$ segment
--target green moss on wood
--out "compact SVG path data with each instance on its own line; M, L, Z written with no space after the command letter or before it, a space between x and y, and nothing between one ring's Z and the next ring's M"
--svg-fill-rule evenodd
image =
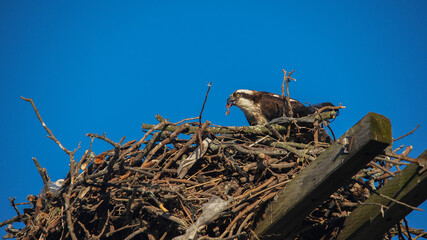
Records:
M392 131L390 119L389 119L384 116L371 112L367 115L369 115L371 123L371 134L372 139L382 142L390 144L392 143Z

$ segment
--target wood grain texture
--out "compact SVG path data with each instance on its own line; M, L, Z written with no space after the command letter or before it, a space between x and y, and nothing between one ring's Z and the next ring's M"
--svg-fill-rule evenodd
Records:
M276 196L274 201L269 205L266 211L265 219L259 222L254 232L262 239L278 239L291 237L298 229L305 217L356 173L360 169L363 167L388 146L392 143L391 124L389 119L381 115L370 112L351 128L315 160L309 166L305 168ZM350 145L346 147L342 144L345 138L351 138Z
M357 239L362 239L366 240L373 239L379 239L387 231L412 211L412 209L385 198L378 195L374 194L365 201L366 204L360 206L351 213L344 223L344 227L338 238L342 240ZM383 195L390 197L399 201L415 207L424 202L427 198L427 171L421 172L421 167L414 163L406 167L403 171L384 185L378 192ZM417 158L427 158L427 150ZM383 208L384 214L382 217L380 204L389 208Z

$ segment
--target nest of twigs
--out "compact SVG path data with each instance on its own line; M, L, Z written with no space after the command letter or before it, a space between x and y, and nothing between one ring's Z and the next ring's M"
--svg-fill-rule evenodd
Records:
M88 134L91 139L100 139L111 144L113 148L97 155L89 148L78 162L73 160L74 153L70 152L71 166L63 185L56 189L52 187L45 170L39 168L45 182L45 189L41 194L28 196L31 205L21 213L8 223L20 221L26 225L23 229L16 229L10 224L6 229L8 233L7 237L22 239L216 239L248 239L256 236L253 230L259 220L264 218L263 214L268 204L282 188L331 144L332 140L323 128L328 124L331 118L324 118L319 122L283 123L283 129L276 132L255 127L211 127L209 122L204 123L183 121L175 124L163 120L157 125L143 125L145 134L140 140L113 142L104 135ZM330 239L336 237L343 224L345 217L371 194L367 186L380 186L390 175L384 161L378 158L378 167L371 164L354 176L355 181L347 183L309 215L294 237L298 239ZM324 112L334 117L335 111Z

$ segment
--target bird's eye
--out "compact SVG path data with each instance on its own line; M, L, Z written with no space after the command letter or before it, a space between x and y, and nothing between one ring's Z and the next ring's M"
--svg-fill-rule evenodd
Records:
M237 93L236 92L235 97L240 97L240 95L241 94Z

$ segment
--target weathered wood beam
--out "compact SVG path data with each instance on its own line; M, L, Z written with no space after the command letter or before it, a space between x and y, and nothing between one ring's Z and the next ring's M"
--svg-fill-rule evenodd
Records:
M362 239L366 240L375 239L380 239L382 235L412 211L412 209L403 205L380 196L374 193L361 205L350 214L345 221L343 229L338 238L339 240ZM389 197L414 207L418 206L424 202L427 198L427 171L421 171L421 167L414 163L412 163L396 176L379 189L378 193ZM422 158L427 159L427 150L418 157L418 160ZM387 208L383 208L384 216L382 216L381 209L381 204Z
M304 218L341 186L376 156L392 143L391 123L389 119L381 115L371 112L358 122L307 167L302 170L293 180L289 182L283 190L279 192L275 199L267 208L264 220L260 221L255 229L255 233L262 239L277 239L290 238L298 229Z

